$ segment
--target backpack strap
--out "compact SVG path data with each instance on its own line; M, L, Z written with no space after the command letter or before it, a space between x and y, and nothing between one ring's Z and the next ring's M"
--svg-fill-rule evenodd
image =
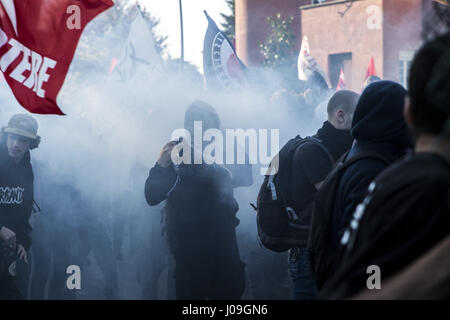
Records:
M277 200L278 198L274 182L273 183L274 175L270 175L268 179L267 186L271 191L271 197L273 201Z
M338 160L336 164L327 177L324 182L325 185L329 180L333 179L336 175L361 159L365 159L370 158L379 160L383 162L387 165L390 165L391 162L379 154L374 152L362 152L348 159L347 160L350 150L346 151Z
M321 140L315 137L310 136L306 136L302 141L296 148L292 154L294 158L298 150L306 144L309 143L316 145L326 154L330 161L331 167L333 167L334 166L336 161L329 151L325 146ZM286 210L291 220L298 220L299 218L298 214L296 213L295 209L288 205L288 201L287 201L284 196L282 200L286 208ZM290 200L291 204L293 198L291 192L291 190L288 191L288 196L286 197L289 197L291 201ZM296 163L292 162L292 167L294 167Z
M33 199L32 213L38 214L37 213L41 212L41 209L36 201Z
M354 156L348 159L347 159L349 152L349 150L342 159L342 162L339 162L337 166L339 167L338 170L342 170L348 167L354 163L362 159L365 159L370 158L379 160L383 162L388 165L392 162L389 161L381 155L377 153L369 151L365 152L361 152Z

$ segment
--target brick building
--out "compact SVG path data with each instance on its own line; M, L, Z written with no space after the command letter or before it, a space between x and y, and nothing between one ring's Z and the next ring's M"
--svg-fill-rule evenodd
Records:
M422 21L432 0L340 0L336 1L300 0L236 0L236 47L238 56L249 66L256 66L263 60L258 45L263 42L270 31L265 19L278 13L285 17L292 14L294 31L297 37L297 49L299 49L302 36L308 36L311 53L329 77L334 88L337 84L340 68L343 68L348 87L356 91L361 90L370 58L374 58L377 75L384 79L397 81L406 86L407 73L414 52L421 44Z

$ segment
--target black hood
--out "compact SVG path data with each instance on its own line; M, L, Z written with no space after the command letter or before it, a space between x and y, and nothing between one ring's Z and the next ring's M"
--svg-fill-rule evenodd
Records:
M357 141L373 143L387 143L407 147L411 146L411 139L409 135L407 125L403 116L404 102L406 91L401 85L391 81L378 81L367 86L360 98L356 107L353 119L351 132L353 136Z
M220 120L218 115L215 109L210 105L200 100L195 100L188 108L185 113L185 118L184 123L185 129L191 132L193 136L194 124L195 121L201 121L202 125L202 130L205 131L209 129L220 129Z

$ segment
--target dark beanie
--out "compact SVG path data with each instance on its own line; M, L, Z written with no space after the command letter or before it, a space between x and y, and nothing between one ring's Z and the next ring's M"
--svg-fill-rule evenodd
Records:
M220 120L216 111L212 106L200 100L195 100L188 108L185 113L185 119L184 123L186 128L193 128L194 124L194 121L202 121L203 130L214 128L216 129L220 128Z
M371 142L382 142L401 145L406 147L411 145L411 141L403 114L404 102L406 91L400 84L390 81L378 81L367 86L360 97L356 107L353 119L351 132L355 140Z

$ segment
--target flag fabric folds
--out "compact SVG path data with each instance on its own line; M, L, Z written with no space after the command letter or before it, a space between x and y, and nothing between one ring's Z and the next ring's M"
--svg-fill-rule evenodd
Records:
M0 0L0 68L4 75L5 79L19 103L31 113L64 115L57 104L57 96L64 82L80 38L85 26L99 14L115 4L110 0Z
M156 42L149 23L146 21L139 6L134 6L132 14L132 21L127 41L122 51L121 57L118 59L114 58L111 63L110 74L114 72L118 74L121 81L146 81L150 78L159 77L163 72L163 62L161 57L156 48Z
M338 84L336 88L336 91L340 90L347 89L347 85L345 81L345 77L343 69L341 67L340 72Z
M323 78L327 83L329 85L328 77L321 68L314 57L310 53L309 43L307 36L304 36L302 40L300 52L298 58L297 66L298 68L298 78L304 81L308 81L314 71L318 72Z
M369 64L364 81L365 81L371 76L376 76L375 66L374 64L374 60L373 55L370 60Z
M237 56L233 46L229 40L218 28L216 24L209 16L205 10L204 12L208 22L208 26L204 41L203 60L205 83L207 89L218 88L235 89L245 85L246 81L245 77L246 67Z

